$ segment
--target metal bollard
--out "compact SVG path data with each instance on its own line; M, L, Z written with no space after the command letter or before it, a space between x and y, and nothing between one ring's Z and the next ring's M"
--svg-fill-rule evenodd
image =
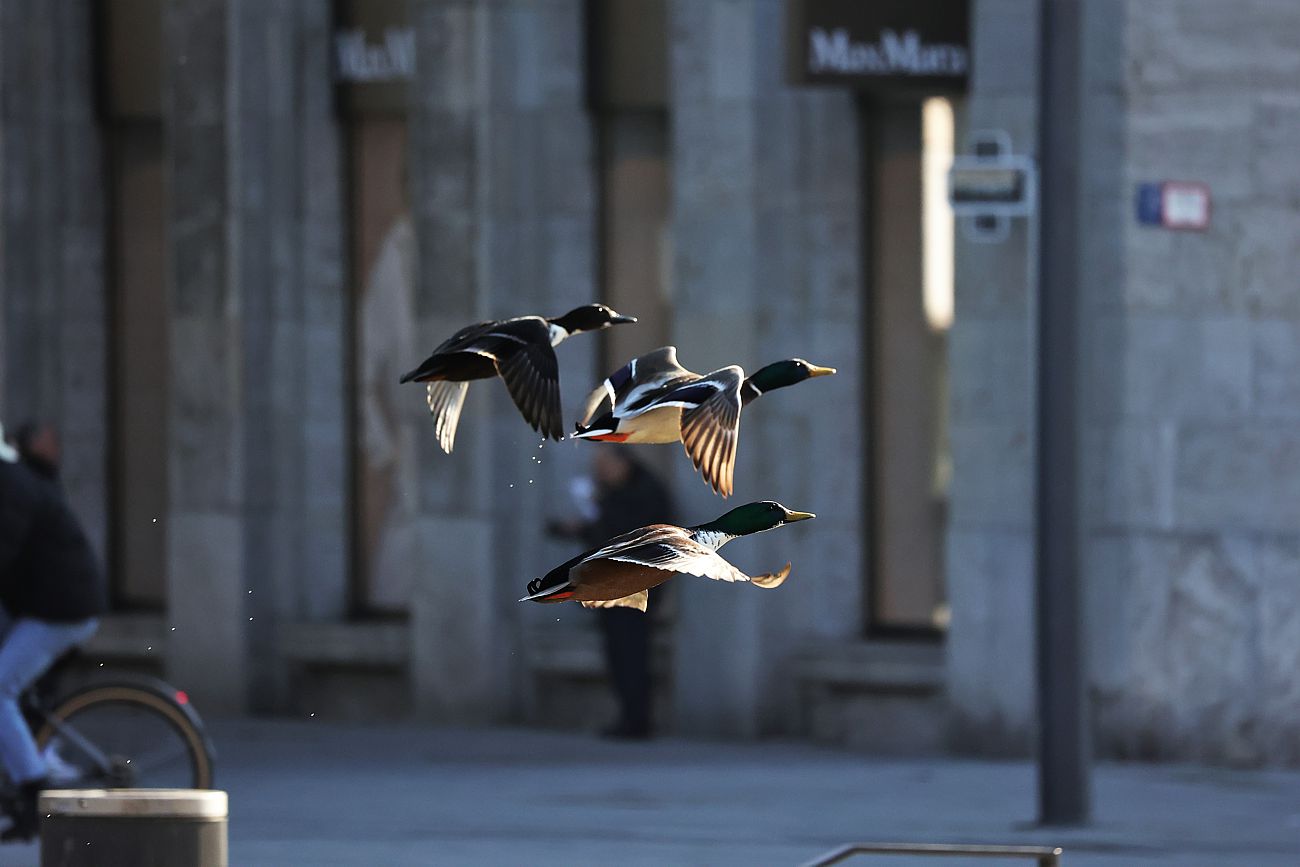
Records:
M227 839L228 819L228 799L225 791L177 789L118 789L114 790L50 790L42 793L39 802L41 867L228 867Z

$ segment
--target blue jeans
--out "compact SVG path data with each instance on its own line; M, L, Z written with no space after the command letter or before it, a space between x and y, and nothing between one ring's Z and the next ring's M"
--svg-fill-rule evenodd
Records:
M0 759L12 782L18 784L45 777L47 770L28 725L21 712L18 701L23 692L65 651L87 640L97 630L98 620L94 619L65 623L28 618L13 619L0 608L0 734Z

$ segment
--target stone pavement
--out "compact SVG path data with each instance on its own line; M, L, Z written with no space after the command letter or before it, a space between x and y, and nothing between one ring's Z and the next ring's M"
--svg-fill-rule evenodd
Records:
M721 743L665 739L643 744L608 743L581 735L509 729L463 731L404 725L362 726L298 721L236 721L215 723L218 784L232 796L231 864L240 867L468 865L794 865L851 840L1052 843L1065 847L1065 867L1190 867L1300 865L1300 772L1245 772L1184 766L1104 765L1096 774L1097 822L1086 830L1046 831L1025 826L1033 811L1033 768L1026 763L931 759L880 759L791 742ZM910 867L988 867L1032 862L860 857L850 864ZM36 865L36 847L2 847L0 865Z

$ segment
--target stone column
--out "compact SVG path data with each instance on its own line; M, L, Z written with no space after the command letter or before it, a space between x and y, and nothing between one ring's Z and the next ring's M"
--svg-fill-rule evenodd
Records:
M344 304L339 133L332 102L331 21L328 2L277 2L232 4L231 86L236 89L230 120L233 231L227 247L240 304L244 477L245 577L249 589L247 630L252 653L259 659L274 658L277 622L343 616L347 602L346 428L350 417L343 382L347 360ZM277 665L259 665L251 673L255 709L274 710L285 692Z
M0 309L0 418L11 427L33 417L56 423L63 436L63 480L72 502L102 557L107 548L106 480L109 430L106 400L108 379L103 146L95 105L96 52L92 4L83 0L23 1L0 4L0 79L6 95L0 111Z
M952 705L951 735L956 746L1023 753L1030 745L1034 695L1033 592L1033 457L1032 354L1028 273L1031 267L1026 220L1013 220L1009 237L999 244L970 243L957 232L954 323L950 335L952 476L946 561L951 618L948 636L948 690ZM979 0L972 6L973 48L967 127L973 130L1002 129L1010 136L1013 152L1033 154L1036 140L1036 64L1024 62L1037 54L1036 4L1032 0Z
M417 74L410 113L412 201L418 252L416 305L418 343L430 350L462 325L488 316L482 204L486 137L482 126L490 58L484 47L489 12L484 4L435 0L413 4L417 46ZM462 414L454 454L441 453L431 432L417 441L421 493L416 526L422 552L411 595L411 673L415 708L422 717L443 721L470 721L492 715L498 687L494 657L492 517L489 493L493 471L490 446L489 391L494 382L472 386ZM421 430L431 427L418 386L409 403Z
M165 6L165 113L169 150L172 375L168 589L173 641L168 662L175 677L217 710L276 709L285 692L274 660L277 621L337 617L345 611L347 566L345 338L339 145L332 100L330 12L327 3L203 1ZM248 665L252 656L268 664Z
M750 373L769 362L796 356L839 368L839 375L771 394L745 412L738 453L735 496L726 502L712 494L682 457L676 481L685 522L701 523L752 499L773 499L820 514L816 521L732 544L725 556L752 573L794 562L794 573L780 593L722 585L690 577L676 579L674 702L678 728L691 733L741 735L789 729L792 683L781 667L793 644L817 637L855 638L861 629L862 564L861 363L860 157L853 100L845 93L793 89L784 81L782 3L678 0L670 6L671 51L675 342L683 365L702 372L738 362Z
M245 520L244 368L241 323L242 305L235 245L242 239L234 190L239 179L233 164L235 91L228 86L236 28L231 5L223 0L175 1L164 6L164 117L168 146L172 393L169 397L169 520L167 560L169 619L175 628L168 653L168 674L206 708L218 713L240 712L248 706L249 642L249 587L245 578L246 529Z
M1300 663L1300 476L1300 295L1296 291L1300 260L1300 180L1293 145L1300 126L1293 71L1300 67L1300 6L1260 3L1244 16L1207 0L1174 4L1113 0L1097 9L1091 44L1109 44L1090 84L1096 159L1087 160L1090 227L1098 245L1086 259L1110 264L1093 266L1091 393L1093 490L1089 543L1095 687L1100 751L1129 756L1256 764L1300 761L1300 689L1293 674ZM1207 229L1184 233L1136 223L1131 213L1135 184L1168 179L1203 181L1213 200ZM1123 41L1113 36L1115 18L1124 22Z
M419 67L411 114L413 198L420 256L417 307L422 344L429 349L468 321L528 314L557 315L594 299L594 210L590 128L583 101L583 6L575 0L480 3L469 0L426 0L415 5ZM441 719L485 719L516 709L527 668L519 636L523 624L540 621L543 610L517 604L527 581L572 554L541 536L543 520L568 507L567 481L589 458L576 444L551 444L539 449L540 438L526 426L498 380L471 385L453 456L439 452L420 395L409 404L428 434L420 439L422 572L415 580L412 607L412 665L417 704L425 716ZM596 338L581 334L558 348L566 419L593 384Z

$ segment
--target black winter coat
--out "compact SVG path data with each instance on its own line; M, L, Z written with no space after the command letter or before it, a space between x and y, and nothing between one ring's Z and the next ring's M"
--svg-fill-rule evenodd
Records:
M20 464L0 461L0 602L12 618L27 617L56 622L76 622L100 615L106 610L105 588L97 558L79 523L58 487Z

